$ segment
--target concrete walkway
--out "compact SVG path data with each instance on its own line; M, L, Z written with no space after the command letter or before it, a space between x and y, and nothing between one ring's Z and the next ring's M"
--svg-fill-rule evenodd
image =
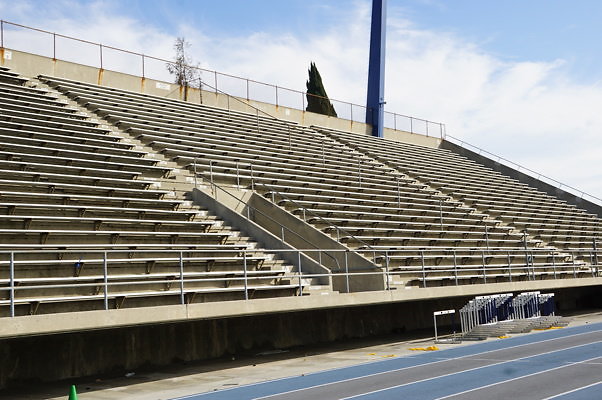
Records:
M372 341L357 341L350 343L319 346L286 352L268 352L237 359L198 363L188 366L175 367L151 373L138 373L134 370L125 377L104 380L100 379L80 380L76 382L80 400L115 400L120 399L143 400L165 400L198 393L223 389L263 381L301 375L319 371L337 368L416 353L409 348L434 346L433 338L406 338L400 341L398 337L389 337L388 340ZM0 392L0 399L28 400L33 399L67 399L69 382L57 384L51 384L4 394ZM570 326L576 326L602 321L602 312L574 316ZM439 349L468 345L474 342L466 342L462 344L436 344Z

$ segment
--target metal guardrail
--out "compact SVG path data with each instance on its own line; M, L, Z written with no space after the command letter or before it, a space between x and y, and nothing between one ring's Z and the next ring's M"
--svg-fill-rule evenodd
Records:
M166 71L165 64L174 64L173 60L152 56L36 28L0 19L0 48L17 50L82 64L105 70L110 70L162 81L169 81L171 77ZM306 112L306 96L322 98L305 92L203 68L195 66L188 66L198 71L201 76L210 76L201 81L200 89L222 93L229 93L233 97L272 104ZM385 111L384 127L413 133L443 138L446 136L445 125L441 123L396 113ZM329 98L337 110L338 118L364 123L367 115L372 111L364 106L345 101ZM20 29L28 36L26 44L19 44L14 35ZM65 48L76 48L79 59L62 54ZM31 37L31 35L44 35L50 41L44 45L44 37ZM122 58L115 58L118 53ZM130 57L126 61L123 57ZM81 48L82 44L87 48Z
M512 161L467 142L463 140L450 135L446 135L445 139L451 142L454 142L462 147L467 148L470 150L475 150L479 155L484 154L499 163L503 163L515 169L520 172L527 172L527 174L534 178L553 185L559 189L567 189L577 196L583 199L588 199L592 200L602 206L602 198L586 193L586 192L564 183Z
M459 265L454 261L454 266L425 266L425 259L431 252L440 250L420 250L421 266L389 268L391 257L388 251L384 251L385 265L380 271L350 272L352 268L346 256L344 271L319 274L304 273L302 269L301 255L313 252L348 253L347 249L201 249L174 249L170 247L151 249L139 249L130 244L127 249L118 250L94 248L93 244L87 249L57 249L60 245L37 245L37 250L28 249L20 250L23 245L15 245L13 250L0 250L0 271L5 278L0 278L0 308L8 305L11 318L16 315L15 308L21 301L20 293L36 290L67 289L71 290L81 288L96 292L96 294L73 296L64 296L59 301L102 300L104 310L109 310L109 298L145 297L165 294L179 296L180 304L186 304L186 294L202 293L203 289L189 286L196 283L220 283L237 282L240 286L228 286L234 290L243 291L245 300L250 300L249 291L262 289L252 285L253 281L263 279L287 279L298 282L294 286L298 288L297 295L302 296L306 280L314 278L325 277L329 278L344 277L346 281L346 292L349 293L349 281L352 277L381 276L386 283L385 290L393 290L390 284L393 277L398 276L406 280L414 280L425 288L430 280L453 279L458 286L461 279L480 279L486 284L488 278L498 280L507 277L507 282L512 282L514 276L521 276L533 281L539 273L552 274L555 278L562 273L576 278L585 273L589 273L593 276L600 276L597 267L589 270L579 270L573 261L572 269L566 270L566 265L549 265L539 266L531 264L517 265L509 262L506 266L491 267L485 264ZM186 271L186 263L207 260L219 253L242 254L242 271L224 271L224 277L198 277L198 271ZM279 270L254 277L249 266L252 253L275 254L292 253L298 257L299 271L291 274ZM112 264L134 261L133 253L137 262L165 262L171 265L168 271L150 275L143 273L125 275L112 273L110 268ZM31 280L28 268L37 264L47 265L51 264L72 265L73 274L58 276L48 276ZM124 286L150 285L177 285L178 289L153 292L142 292L134 295L114 289ZM102 268L102 274L85 275L81 273L92 264ZM44 296L33 297L33 303L44 303ZM34 255L47 255L35 259ZM211 257L202 256L211 252ZM161 253L161 257L156 256L157 251ZM456 249L449 248L450 253Z

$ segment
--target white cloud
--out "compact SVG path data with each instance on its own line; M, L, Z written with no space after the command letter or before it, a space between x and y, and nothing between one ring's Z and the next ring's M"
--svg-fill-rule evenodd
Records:
M529 60L508 62L483 51L479 46L451 33L416 28L400 8L389 13L386 98L388 110L446 123L449 133L602 198L601 160L602 146L602 114L596 109L602 102L602 87L596 85L585 86L570 78L562 58L552 62ZM285 32L279 37L261 32L245 37L216 37L190 26L180 25L178 35L184 35L193 45L191 49L204 67L303 91L309 61L316 61L330 97L361 104L365 101L367 70L369 8L367 2L357 2L348 17L339 19L324 32L299 35L294 32ZM0 0L0 12L23 23L139 52L169 58L174 37L154 26L140 24L136 19L116 15L109 2L77 3L61 0L42 18L41 11L24 1L12 11ZM221 84L238 94L244 93L246 86L223 78ZM256 85L252 88L268 100L273 98L272 89ZM279 100L299 104L301 96L290 93ZM116 61L120 68L138 68L134 62ZM165 74L164 65L158 63L153 67L156 74ZM349 115L343 105L334 103L341 115ZM66 6L71 10L67 15L58 11Z

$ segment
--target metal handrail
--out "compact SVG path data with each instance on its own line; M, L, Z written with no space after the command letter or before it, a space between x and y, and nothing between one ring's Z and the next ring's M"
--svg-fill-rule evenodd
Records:
M315 249L322 251L320 247L282 224L270 216L254 207L246 203L241 199L214 182L210 181L209 183L215 188L220 190L233 198L239 202L247 207L247 214L245 217L251 222L249 210L253 210L254 213L258 213L264 217L268 218L272 222L278 225L281 229L282 234L280 240L285 243L284 231L291 233L303 241L311 246ZM327 253L326 254L327 256L333 259L336 264L338 268L341 268L337 258ZM195 169L196 167L196 158L195 160Z
M82 39L20 24L4 20L0 20L0 48L5 49L5 24L46 34L51 35L53 39L52 49L53 59L57 60L57 51L56 38L61 38L75 41L98 47L99 53L100 69L103 70L105 66L103 63L103 50L107 49L132 55L141 58L141 77L146 78L145 62L147 59L169 64L174 64L174 61L144 54ZM246 83L246 96L248 101L251 100L249 90L249 83L261 85L273 88L275 93L275 105L279 107L278 98L279 90L293 93L301 95L302 112L305 112L306 97L309 96L327 99L332 102L339 103L349 106L350 116L351 122L355 121L353 117L353 111L354 107L364 110L366 114L372 111L365 106L345 101L320 96L301 91L237 76L194 66L188 66L188 67L213 76L215 83L215 89L218 85L218 76L221 76L238 80ZM441 123L397 113L385 111L385 116L392 116L393 122L392 126L385 126L388 128L398 129L397 124L398 118L408 119L410 127L409 132L429 136L429 126L435 126L439 128L440 137L444 138L446 135L445 125ZM424 123L426 133L414 131L415 122ZM206 82L202 84L211 87ZM387 124L387 118L384 123Z
M469 147L478 151L479 156L484 153L494 158L498 162L502 161L515 167L520 172L521 170L529 172L532 174L531 176L539 180L543 178L556 184L558 189L567 188L577 193L582 199L586 196L597 201L602 205L602 198L596 196L559 181L555 179L533 170L515 162L488 151L484 149L448 134L445 139L452 141L456 141L461 147Z
M253 190L255 186L260 185L275 193L303 210L304 215L309 215L318 219L329 227L335 228L337 232L341 232L377 253L380 253L384 251L376 249L366 242L356 237L351 233L324 219L318 215L312 212L283 193L264 183L254 182L251 171L251 187ZM220 161L220 163L228 164L232 164L237 166L242 165L246 165L250 166L252 171L253 164L251 163L228 161ZM213 181L211 167L215 161L209 159L210 169L210 183L216 185ZM196 177L196 157L194 160L194 172Z

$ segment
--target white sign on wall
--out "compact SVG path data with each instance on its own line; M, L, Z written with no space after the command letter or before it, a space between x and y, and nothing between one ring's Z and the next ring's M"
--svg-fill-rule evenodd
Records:
M5 50L4 53L4 59L8 60L12 60L12 51L8 50Z
M170 85L165 83L160 82L156 82L156 88L164 90L170 90Z

